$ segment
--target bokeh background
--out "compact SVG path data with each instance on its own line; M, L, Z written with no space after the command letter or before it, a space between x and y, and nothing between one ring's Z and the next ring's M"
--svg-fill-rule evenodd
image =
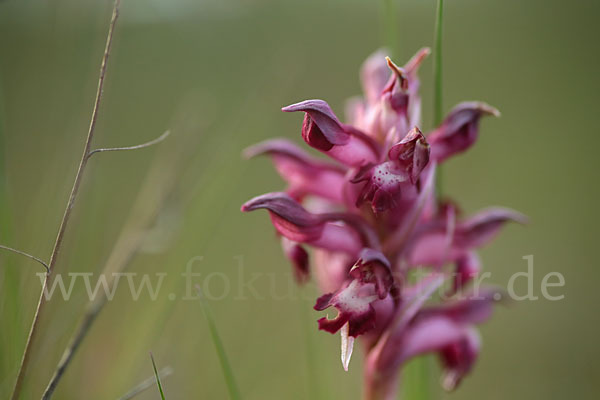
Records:
M326 0L282 1L274 0L123 0L95 141L98 147L130 145L150 140L170 127L173 135L160 146L135 152L101 154L91 162L57 268L59 272L101 272L128 216L153 200L137 194L144 185L172 190L128 272L167 273L156 302L144 294L134 302L123 285L101 314L59 386L55 399L115 399L152 373L148 352L152 350L159 366L171 366L175 373L163 381L168 399L221 398L228 396L207 325L197 301L182 301L182 273L191 257L204 256L195 269L205 276L212 272L222 272L233 286L224 298L209 302L244 399L359 399L361 368L358 354L345 374L339 363L339 338L318 331L311 305L317 290L311 285L300 290L291 285L289 267L265 213L241 214L238 206L250 197L284 187L267 160L242 161L240 152L247 145L277 135L300 141L300 116L280 113L280 107L307 98L325 98L341 116L345 98L359 93L358 69L363 59L382 44L381 5L374 1ZM552 292L565 295L564 301L524 301L500 310L482 329L484 347L475 371L454 394L435 393L446 399L595 399L600 391L597 239L599 218L598 151L599 58L598 49L600 3L596 1L522 0L446 1L444 109L462 100L484 100L502 110L502 118L484 120L480 140L470 152L451 161L444 170L444 188L469 212L494 203L522 211L533 220L528 227L510 226L481 255L496 284L504 285L515 271L526 271L524 256L534 255L534 291L539 297L542 277L553 270L563 274L567 285ZM9 1L0 2L0 242L46 258L50 252L85 139L112 2L87 0ZM39 266L13 254L0 254L0 398L8 398L39 292ZM39 398L88 300L83 285L77 284L70 301L53 299L42 321L42 331L26 381L25 398ZM434 0L397 0L399 64L422 46L433 44ZM422 70L425 128L431 127L431 63L428 59ZM236 297L240 270L247 281L256 273L256 296ZM220 275L210 285L216 296L228 288ZM153 388L138 398L155 399L158 394ZM527 290L524 280L516 290Z

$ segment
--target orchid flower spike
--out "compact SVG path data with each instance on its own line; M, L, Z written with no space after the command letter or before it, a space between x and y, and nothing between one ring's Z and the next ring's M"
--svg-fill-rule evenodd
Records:
M438 199L433 188L437 165L471 148L479 137L480 118L487 115L500 116L496 109L482 102L462 102L430 133L420 131L421 107L418 70L430 51L425 47L403 66L399 66L381 50L370 56L363 65L360 73L364 97L352 99L346 110L348 123L343 123L324 100L306 100L281 108L285 112L304 113L300 136L307 145L331 159L327 160L313 156L287 139L275 139L252 146L244 152L248 158L263 155L269 157L286 185L284 190L255 197L242 205L242 211L266 210L278 235L285 255L291 262L296 280L301 284L313 277L323 292L314 305L316 311L335 314L321 316L316 323L320 330L341 336L341 359L344 370L348 369L355 341L360 338L365 343L365 400L394 399L401 367L412 358L427 353L438 353L443 372L442 385L447 390L455 389L474 367L482 342L476 327L488 319L502 293L495 289L485 288L478 295L470 294L469 284L478 277L483 264L476 252L487 245L508 222L526 223L526 217L515 211L503 208L488 208L472 216L463 216L455 202ZM419 271L431 274L411 284L407 277ZM453 296L434 296L448 282L445 293Z

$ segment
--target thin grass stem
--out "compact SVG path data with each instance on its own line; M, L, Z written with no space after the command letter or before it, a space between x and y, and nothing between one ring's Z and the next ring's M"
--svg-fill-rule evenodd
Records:
M386 47L389 49L390 55L393 58L398 56L399 49L398 46L398 26L396 10L394 2L397 0L383 0L381 10L383 22L383 41Z
M40 318L42 314L47 301L44 295L49 282L53 277L54 267L57 261L62 245L64 237L79 190L87 163L93 139L100 106L106 73L107 66L113 39L114 31L119 12L120 0L115 0L104 52L102 59L99 76L98 85L85 145L68 201L61 221L48 265L48 271L44 280L37 305L27 339L25 347L15 383L10 400L18 400L20 395L24 379L30 360L32 347L37 335Z
M144 392L151 387L156 384L156 377L153 373L153 375L149 377L140 383L130 390L124 395L118 398L118 400L129 400ZM164 379L169 376L173 373L173 369L170 367L165 367L158 372L158 376L162 379Z
M155 380L159 390L161 397L162 400L165 400L165 397L162 385L155 361L152 353L150 353L150 356L152 364L155 377Z

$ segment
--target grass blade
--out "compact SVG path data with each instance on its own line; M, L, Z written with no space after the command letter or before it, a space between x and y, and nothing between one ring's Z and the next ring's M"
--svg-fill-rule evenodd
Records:
M203 313L207 321L212 341L221 365L222 371L231 400L240 400L241 398L240 393L236 384L232 369L230 365L223 345L221 340L215 323L209 308L203 296L199 287L197 288Z
M160 378L155 362L153 355L150 352L150 356L152 363L153 369L156 380L156 381L161 397L162 400L165 400L165 397Z
M153 375L141 382L133 388L128 391L125 395L121 396L118 400L129 400L144 392L145 391L155 384L157 377ZM159 377L165 378L173 373L173 369L170 367L165 367L157 373Z
M381 8L381 17L383 21L383 42L390 52L389 56L393 58L399 56L398 40L399 36L398 31L398 23L395 5L395 0L383 0Z

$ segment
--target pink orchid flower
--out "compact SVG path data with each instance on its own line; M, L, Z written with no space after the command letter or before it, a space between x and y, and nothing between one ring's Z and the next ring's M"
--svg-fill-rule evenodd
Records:
M471 217L463 218L454 203L437 200L433 186L437 165L471 147L477 139L481 117L500 113L486 103L468 102L457 105L436 129L425 135L419 130L421 110L417 70L430 50L422 49L403 67L396 66L381 50L369 57L362 67L361 76L365 97L351 100L347 108L349 124L342 123L324 100L307 100L282 108L286 112L304 112L301 137L311 147L330 157L330 162L312 156L288 140L280 139L265 141L246 150L245 156L268 155L288 185L286 191L266 194L250 200L241 207L243 212L266 208L281 239L284 252L292 263L297 282L306 282L311 272L306 245L313 248L312 271L324 294L316 300L315 310L336 309L335 318L323 317L318 320L318 329L342 335L342 367L348 368L355 338L362 337L365 350L365 399L392 399L396 394L401 367L413 357L432 352L439 354L444 372L443 387L451 391L471 370L480 350L480 339L475 327L487 319L501 293L489 288L469 293L468 286L477 276L481 267L476 250L491 241L507 221L525 222L525 217L514 211L501 208L486 209ZM431 272L412 284L410 277L418 271ZM451 288L442 296L434 296L447 281ZM437 305L425 304L433 297L440 297Z

